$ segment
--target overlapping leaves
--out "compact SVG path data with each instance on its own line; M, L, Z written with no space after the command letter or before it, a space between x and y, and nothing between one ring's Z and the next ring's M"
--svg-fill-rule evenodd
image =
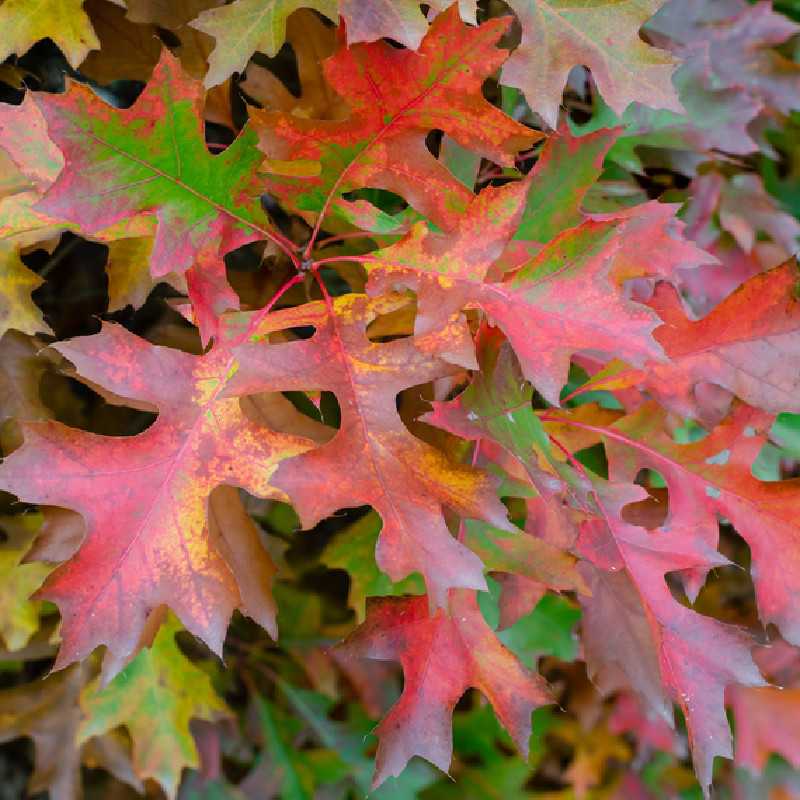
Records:
M56 602L61 615L59 669L105 646L104 685L89 684L85 663L50 678L42 703L82 705L62 722L77 750L50 783L71 788L82 752L125 724L133 741L132 756L109 743L98 760L132 785L151 777L174 795L183 765L198 765L188 719L225 713L207 681L176 649L174 619L145 648L167 605L189 630L219 654L234 608L280 637L270 587L276 570L234 486L262 499L292 502L304 528L347 508L370 505L380 518L375 561L392 583L420 573L427 594L368 601L364 622L335 654L352 679L357 657L401 662L404 691L378 728L376 786L419 754L445 771L450 763L452 709L470 686L484 693L521 753L528 755L532 710L551 701L545 681L516 652L517 630L546 592L576 592L582 604L585 657L600 688L634 690L644 706L672 725L672 703L682 708L699 778L708 789L715 755L732 756L725 691L738 684L734 705L742 708L764 688L750 633L691 608L710 570L729 563L718 551L718 519L730 521L750 546L760 619L799 645L796 481L761 482L751 472L776 412L795 410L797 331L800 320L793 263L752 278L702 320L694 321L679 293L713 261L685 237L675 207L654 201L592 214L586 201L620 128L575 137L564 124L550 137L528 177L517 170L521 154L546 135L507 116L487 100L483 83L508 57L499 45L510 18L473 25L474 4L432 4L430 27L415 3L238 2L208 5L193 24L218 39L205 83L212 87L244 67L251 51L278 52L289 12L300 5L346 21L321 75L344 100L348 113L320 120L285 110L251 110L251 121L219 155L210 155L203 131L203 89L165 49L143 92L129 109L116 110L78 83L8 114L10 179L4 190L2 327L30 334L47 330L29 297L38 280L20 261L20 250L64 229L117 245L116 255L126 266L108 295L139 303L155 279L171 276L186 292L206 350L199 355L153 344L109 322L100 333L53 344L80 380L110 401L157 413L154 424L133 436L102 436L46 419L21 423L23 442L0 466L0 487L26 502L72 509L84 519L80 533L42 535L37 545L39 558L58 563L38 595ZM633 99L679 110L669 79L674 62L638 38L638 30L659 3L511 2L523 27L522 41L500 78L521 88L551 128L569 68L586 63L607 103L620 114ZM227 282L223 257L245 244L268 239L295 273L259 311L229 313L240 301ZM495 165L499 184L476 193L450 171L429 141L434 131ZM258 701L267 746L280 755L283 789L305 797L315 765L293 762L277 730L271 704ZM19 691L7 699L19 711L2 736L29 735L52 761L36 702ZM293 243L260 209L264 194L307 224L305 241ZM2 631L11 650L25 645L38 609L11 592L21 622ZM579 366L607 404L571 407L570 372ZM641 474L661 475L669 494L656 522L636 517L651 502ZM702 421L710 430L694 444L677 444L674 419L662 409ZM497 634L479 605L488 572L500 586ZM151 713L180 736L160 751L143 735ZM413 209L393 216L358 191L389 190ZM327 392L338 402L335 431L309 420ZM387 246L365 252L345 243L363 232L391 237ZM421 386L439 401L420 425L412 393ZM340 235L337 255L323 259L322 232ZM367 588L353 579L350 598L360 616ZM592 467L584 451L600 445L607 463ZM18 27L17 52L41 34ZM722 58L716 79L733 80L734 66ZM76 64L86 51L67 40L63 49ZM348 559L328 550L328 564L348 567ZM766 99L785 112L784 95L776 90ZM48 414L21 401L22 417ZM184 693L188 680L203 688L191 699Z

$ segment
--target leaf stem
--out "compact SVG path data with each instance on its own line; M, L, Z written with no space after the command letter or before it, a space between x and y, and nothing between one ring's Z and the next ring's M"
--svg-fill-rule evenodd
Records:
M561 403L565 403L588 391L594 391L598 381L593 378L591 378L583 384L577 387L565 397L561 401ZM614 377L618 379L621 375L630 374L634 374L636 370L628 370L622 372ZM602 383L602 379L600 379L599 383Z
M297 255L298 247L289 239L277 231L273 232L269 232L265 229L258 227L255 229L266 235L268 239L278 246L290 259L294 267L299 270L300 268L300 260Z
M324 238L316 242L316 247L321 248L338 242L352 239L397 236L401 234L397 233L379 233L369 232L353 231Z
M333 318L333 309L331 297L318 271L318 266L322 263L326 263L335 259L328 260L324 259L319 262L315 262L314 266L312 269L312 273L322 293L329 315Z
M313 262L314 269L326 264L341 262L370 263L368 262L375 260L368 256L360 255L346 256L338 256L320 259Z
M648 454L661 461L673 463L668 457L644 444L622 434L605 427L592 425L576 421L569 418L556 415L550 415L546 414L539 414L539 419L543 422L556 422L561 423L582 429L598 433L603 436L619 441L632 447Z
M260 309L258 313L254 315L246 330L230 343L229 347L234 347L240 345L249 338L252 333L269 313L280 299L284 295L294 286L303 281L304 277L302 273L297 273L284 283L276 292L267 305Z

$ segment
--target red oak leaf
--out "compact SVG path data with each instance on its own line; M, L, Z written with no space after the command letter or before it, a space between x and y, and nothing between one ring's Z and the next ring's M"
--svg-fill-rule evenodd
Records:
M646 383L663 404L686 416L714 417L714 410L703 409L695 392L699 384L712 383L725 389L750 404L771 413L800 411L800 376L793 361L800 350L800 306L796 294L797 281L800 276L795 260L773 270L754 276L701 320L694 322L687 319L673 290L661 284L651 304L666 324L654 334L671 360L668 364L653 364L647 372Z
M671 705L660 679L658 655L652 630L641 598L628 574L620 569L609 570L597 568L591 564L584 562L578 567L592 593L579 597L582 609L581 630L588 673L592 681L602 694L611 694L621 689L632 688L642 699L646 709L668 723L672 723Z
M535 498L543 508L539 515L530 508L525 533L503 533L481 523L467 523L462 529L462 539L482 560L487 570L494 573L501 585L500 608L500 627L504 629L532 610L547 589L587 591L581 577L575 570L573 558L564 551L565 544L574 542L576 531L571 515L574 511L566 505L567 483L559 475L547 471L538 463L539 447L547 446L546 435L531 407L532 389L522 378L515 358L503 336L497 329L484 325L479 332L477 346L480 369L466 390L453 400L445 403L435 402L433 411L421 418L426 422L469 440L479 440L474 454L485 453L492 443L499 445L515 458L540 497Z
M160 415L149 429L131 437L105 437L66 427L56 422L24 424L25 443L0 465L0 487L30 502L78 510L86 522L86 538L75 556L52 573L41 594L59 605L62 617L61 644L56 667L84 658L100 643L108 647L107 671L115 672L136 649L149 611L164 603L174 609L189 630L220 652L230 614L237 606L275 634L274 606L262 593L250 591L251 576L271 573L266 552L249 540L255 529L238 528L230 538L220 522L211 536L205 531L209 493L221 483L239 486L261 497L286 497L269 482L279 462L309 448L308 440L270 432L245 417L237 399L222 399L220 395L234 363L230 353L218 347L202 357L151 344L116 325L105 324L101 333L53 345L75 365L81 377L117 395L157 407Z
M385 37L399 42L414 50L418 48L428 28L427 22L417 0L339 0L340 13L347 23L347 39L350 44L363 41L373 41ZM476 24L476 0L457 0L461 15L464 20ZM433 0L427 5L438 11L443 11L453 4L451 0Z
M579 64L588 66L604 100L620 115L633 100L656 107L682 111L670 79L676 63L669 54L649 46L639 35L639 28L662 6L662 0L605 0L587 3L582 0L509 0L509 4L518 16L522 27L521 42L503 70L501 79L504 84L521 88L530 105L553 128L557 126L559 105L570 70Z
M579 224L585 218L581 211L581 205L588 190L602 174L604 157L621 133L621 128L601 129L581 137L573 135L565 123L559 129L557 133L549 137L533 170L532 182L526 206L515 238L544 243L550 240L563 230Z
M728 562L690 527L675 526L655 532L625 522L621 516L624 506L647 498L647 492L641 487L631 484L596 484L596 497L603 519L588 523L582 549L583 554L601 568L616 571L624 568L634 583L650 628L662 682L672 699L680 705L685 717L696 770L701 785L706 792L711 783L713 759L717 755L728 757L733 755L731 735L725 711L725 688L730 685L760 686L765 683L750 653L754 642L746 632L695 612L675 601L665 580L665 573L686 570L702 571ZM647 647L646 638L638 637L637 647ZM640 665L633 664L633 671L641 669ZM656 711L664 711L660 701Z
M253 111L253 121L260 134L260 147L269 158L264 167L273 174L269 189L281 202L313 223L329 211L352 224L354 210L340 195L364 187L382 188L401 194L413 207L445 228L452 228L473 195L426 148L425 137L432 129L442 130L465 147L503 165L513 165L513 155L543 137L540 133L524 127L489 104L481 94L482 83L508 56L495 46L510 20L497 18L475 28L461 23L456 5L436 18L417 52L399 50L384 42L342 48L325 62L325 76L350 107L350 117L341 121L317 121L275 111Z
M581 350L623 359L636 366L662 357L661 349L650 334L659 322L651 310L627 298L620 281L636 277L662 275L704 255L691 245L684 248L672 223L674 211L655 203L642 205L622 214L585 222L562 232L500 283L485 282L486 273L516 228L528 188L527 181L497 189L487 188L471 202L452 235L434 233L423 223L418 223L400 242L362 258L370 272L369 291L378 293L388 286L406 286L416 289L419 301L417 332L435 329L450 315L465 306L479 306L505 333L521 362L523 372L548 401L557 405L561 388L565 384L571 356ZM661 243L672 244L675 248L658 248Z
M481 559L450 535L441 512L444 506L469 517L482 519L506 530L513 530L495 493L495 481L479 471L451 462L444 454L411 435L396 410L396 397L403 389L454 373L454 368L436 356L443 349L471 359L471 341L464 325L455 319L442 330L429 336L374 344L366 336L366 327L375 317L407 303L407 299L392 295L375 300L353 294L333 299L330 309L320 302L268 315L263 328L313 326L318 330L313 338L265 348L256 342L235 347L238 369L226 391L226 395L282 390L326 390L335 392L341 409L341 428L330 442L284 465L272 481L292 499L306 528L339 509L369 503L381 514L383 525L376 552L378 566L396 581L416 570L424 575L433 604L443 607L450 587L485 588Z
M729 419L701 441L685 445L676 444L665 432L663 414L654 404L646 404L634 414L620 420L604 432L609 460L609 473L615 480L630 480L643 468L654 468L665 478L669 491L669 515L665 526L688 530L711 546L716 546L718 535L717 516L725 517L749 544L752 556L752 572L761 620L777 624L786 639L795 644L800 643L800 618L796 611L800 594L800 560L796 555L795 544L800 534L796 511L800 498L800 480L764 482L753 477L751 467L764 443L764 434L772 421L767 415L744 406L736 408ZM695 583L693 593L700 587Z
M239 308L239 298L227 281L226 268L223 258L216 253L213 246L203 246L197 254L196 261L186 274L186 280L188 295L191 302L191 313L199 329L203 348L212 337L220 337L220 317L225 311Z
M518 461L531 484L546 503L558 498L550 509L556 517L562 516L562 527L568 528L567 511L560 500L566 485L560 477L570 477L569 473L559 476L542 468L537 448L547 449L548 444L545 434L531 407L533 390L523 377L514 354L500 331L485 325L479 330L476 343L477 354L480 371L475 373L469 386L459 395L449 402L433 402L433 411L421 418L426 422L468 440L475 440L492 443L500 446Z
M400 598L378 598L369 600L366 621L339 646L346 655L381 660L397 660L402 664L405 681L402 695L376 729L379 741L373 786L377 787L389 776L398 775L414 755L422 756L444 771L449 769L452 753L452 709L469 686L479 689L491 703L498 718L510 733L520 751L527 757L533 709L552 702L543 678L525 667L500 642L481 616L474 591L456 590L450 593L450 617L441 609L429 617L427 600L424 596Z
M206 148L202 127L203 84L187 77L173 56L166 49L143 93L128 110L116 110L104 103L86 86L72 83L65 94L37 94L36 101L47 122L48 134L64 153L65 167L36 209L48 215L75 223L87 236L137 215L154 215L158 222L150 269L155 277L187 270L193 263L197 250L212 243L222 253L252 240L270 238L257 199L259 191L254 182L254 170L263 158L255 146L255 136L250 130L242 134L221 154L213 157Z

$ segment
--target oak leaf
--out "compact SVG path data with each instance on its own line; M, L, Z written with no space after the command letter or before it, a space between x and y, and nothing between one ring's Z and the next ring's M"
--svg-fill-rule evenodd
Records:
M273 72L251 60L238 87L263 108L293 113L301 117L319 119L336 119L345 117L350 113L333 88L324 78L324 61L335 52L337 45L337 33L335 29L326 25L318 15L307 9L301 9L290 16L287 25L287 41L292 47L296 60L301 93L299 97L294 95Z
M683 110L670 80L676 63L669 54L647 45L639 36L639 28L663 5L663 0L602 0L588 4L571 0L510 0L510 5L520 19L523 33L520 45L503 68L501 83L522 89L532 108L540 114L551 128L557 127L559 106L569 72L574 66L587 65L604 100L620 115L632 101L676 111Z
M545 243L551 240L559 233L584 221L581 205L586 194L602 173L604 157L621 133L620 129L600 129L584 136L574 136L567 125L562 125L556 133L548 138L533 170L533 175L525 209L515 235L516 239Z
M275 325L287 327L313 326L317 333L310 339L265 347L257 341L235 347L238 368L226 390L227 395L284 390L333 390L341 406L341 428L330 442L283 465L272 482L291 498L306 528L339 509L370 503L384 520L377 550L377 563L396 582L415 570L424 575L433 604L443 606L449 587L485 588L481 560L453 538L442 519L442 506L468 516L483 519L508 530L505 509L494 494L495 482L483 473L451 462L444 454L411 435L396 411L395 399L401 390L453 373L454 367L437 357L442 349L464 360L472 359L469 335L457 317L435 335L377 343L369 341L365 328L378 314L387 313L408 301L400 295L375 300L353 294L333 299L329 308L321 302L271 314L264 320L269 327L253 335L258 338ZM337 475L336 481L320 480L323 475Z
M800 643L800 628L795 611L800 583L800 570L794 559L788 557L798 534L795 508L799 497L797 480L766 482L753 477L751 467L763 445L765 434L771 422L767 415L745 406L736 407L728 418L707 437L692 444L678 445L665 433L663 413L651 404L645 404L635 413L620 420L604 432L611 474L618 480L632 479L644 467L655 469L665 478L670 495L669 525L693 531L694 536L715 547L718 539L717 516L727 518L749 545L752 555L752 571L758 608L762 620L776 624L786 639L795 644ZM787 557L775 562L775 552L787 553Z
M227 150L215 157L206 150L201 127L202 93L198 84L184 75L177 60L165 50L149 84L131 108L121 111L111 109L84 86L72 85L65 95L38 95L37 102L47 121L48 133L64 153L65 167L36 209L48 215L76 224L80 232L90 236L117 223L142 215L153 216L158 220L150 268L154 278L187 270L201 247L214 245L221 253L258 238L269 238L256 199L259 193L253 184L253 172L261 160L252 131L243 132Z
M369 291L377 293L387 287L409 287L417 291L419 306L416 328L418 332L437 328L445 317L466 306L481 308L505 334L519 359L524 374L551 404L558 404L560 391L566 382L570 357L585 350L638 365L665 359L652 334L659 321L652 311L627 297L621 283L633 277L667 276L679 266L703 259L703 253L683 242L673 226L674 210L652 202L623 213L585 221L566 230L521 263L502 282L487 280L487 273L515 231L521 215L528 187L525 181L498 189L488 188L473 199L452 234L438 234L420 222L398 243L361 258L370 272ZM653 245L659 239L675 247L653 249L653 258L643 258L643 244Z
M195 15L206 4L189 0L177 0L171 3L161 2L150 3L148 9L142 4L133 3L136 10L142 13L142 19L132 20L134 9L129 3L128 13L112 4L113 0L88 0L87 8L100 41L100 49L92 52L80 67L80 72L105 85L122 79L147 81L161 56L162 42L179 58L186 73L199 80L204 77L208 69L207 59L213 47L213 39L205 34L180 22ZM203 115L206 120L234 128L231 111L230 84L226 81L214 87L206 94Z
M476 440L485 447L488 441L502 447L519 462L531 483L543 501L548 502L564 488L571 475L567 471L560 475L557 471L558 463L547 464L547 457L552 455L547 437L542 424L532 409L533 389L523 377L518 363L508 343L498 329L485 326L478 332L476 346L479 368L464 391L449 402L433 402L433 411L422 417L423 421L468 440Z
M661 284L651 304L665 323L655 335L670 359L668 363L651 365L644 377L645 382L663 404L681 414L715 420L716 410L703 408L700 384L715 384L751 405L771 413L800 412L800 382L791 361L800 346L800 306L796 294L797 281L800 275L794 261L751 278L701 320L688 319L672 289Z
M483 523L469 521L465 524L464 541L481 559L489 572L512 574L552 589L589 594L589 589L575 566L575 559L544 540L523 532L512 533L491 528Z
M758 236L766 234L789 254L796 254L800 232L800 223L793 217L782 210L774 198L768 194L759 176L747 174L738 174L733 176L723 184L720 194L719 221L721 228L732 235L741 249L748 253L753 251ZM798 94L800 94L800 71L798 77Z
M340 12L347 23L347 38L349 44L386 38L395 40L414 50L418 49L428 29L427 22L416 0L339 0ZM476 0L458 0L459 11L464 21L476 24ZM432 12L442 12L455 3L451 0L433 0L429 5Z
M376 729L379 741L373 787L378 786L389 776L398 775L414 755L422 756L444 771L448 771L452 754L451 718L455 705L467 688L473 686L484 694L523 755L528 754L532 710L552 701L542 678L522 665L498 640L481 615L474 592L457 589L450 594L449 617L442 608L430 617L426 597L372 599L368 605L366 621L339 646L346 655L401 662L405 679L403 694Z
M480 556L486 568L501 585L500 608L500 628L508 627L535 607L546 589L587 591L586 584L575 569L574 560L563 548L575 540L575 523L565 505L570 474L559 471L557 462L547 463L553 456L544 430L532 408L532 387L524 381L510 348L498 330L485 327L479 331L477 345L480 372L475 373L469 386L451 402L433 402L434 411L422 417L424 421L469 440L477 440L475 455L492 443L500 445L518 461L538 495L536 499L543 510L543 515L534 514L530 506L526 533L496 530L482 522L467 521L462 528L463 541Z
M173 616L160 628L151 646L145 648L107 686L101 686L98 679L82 691L80 701L83 718L77 732L78 743L83 743L123 725L128 729L132 742L133 769L141 781L151 777L160 784L169 798L175 799L182 770L186 767L199 767L198 751L189 729L190 719L212 720L227 714L226 706L213 689L209 675L185 657L178 647L174 636L182 629Z
M337 0L237 0L232 4L206 10L191 22L191 26L215 38L217 43L209 58L209 69L204 81L207 88L219 84L236 71L243 72L250 56L258 50L273 58L284 43L288 16L300 8L312 8L333 21L338 20Z
M582 610L581 635L589 677L602 694L609 695L621 689L631 688L638 694L647 710L668 724L672 725L671 704L660 679L658 654L653 632L648 620L643 601L631 579L624 570L600 570L584 560L578 567L592 593L580 597Z
M64 167L64 156L48 135L46 121L32 94L28 93L19 106L0 106L0 135L6 134L2 145L20 179L20 184L0 201L0 256L12 261L16 260L15 253L23 248L55 241L64 230L78 231L80 226L46 214L35 208L43 195L53 184ZM134 218L111 226L95 233L92 238L108 245L109 253L106 267L108 276L109 311L114 311L129 304L140 307L157 281L150 273L150 258L153 247L154 219ZM171 273L159 277L179 289L185 289L177 275ZM26 137L14 136L14 130L26 130ZM9 167L8 176L15 174ZM20 312L25 303L19 303Z
M312 9L336 23L341 15L346 22L347 43L373 42L386 36L414 50L418 48L428 30L428 24L417 0L237 0L232 4L203 11L190 25L215 38L217 45L209 60L209 71L205 80L206 86L214 86L227 78L234 72L243 70L250 56L257 50L273 58L283 45L292 14L301 9ZM475 24L475 0L459 0L459 7L464 20ZM450 4L450 0L435 0L430 5L438 11L444 11Z
M113 675L134 651L149 611L163 603L173 608L186 626L219 653L230 613L238 606L274 633L274 610L261 604L251 607L243 591L246 576L241 565L259 569L257 558L231 559L227 548L205 533L208 496L219 483L238 485L259 496L283 497L269 482L279 460L300 453L310 445L305 439L266 431L243 416L238 400L219 397L234 363L230 354L220 348L200 357L153 345L110 323L99 334L59 343L53 347L75 364L79 375L116 395L155 406L160 412L154 425L134 437L102 437L49 422L23 424L25 444L6 459L0 469L0 486L33 502L70 508L82 514L88 526L85 541L76 555L51 575L41 593L58 604L62 614L62 644L57 663L58 668L87 656L99 643L108 646L106 670Z
M46 121L42 115L32 93L27 92L20 105L0 104L0 133L2 140L0 148L8 154L16 167L30 182L29 186L21 185L20 190L29 188L42 192L50 186L64 165L63 155L53 141L47 135ZM25 136L19 135L19 131L25 131Z
M341 222L353 222L354 207L340 195L364 187L381 188L400 194L417 210L445 228L452 228L473 195L425 147L425 136L432 130L441 129L462 145L498 163L511 166L514 154L541 138L541 134L519 124L489 104L480 93L483 80L505 60L505 53L494 46L507 26L506 20L492 20L476 28L462 24L454 7L436 18L417 52L396 49L384 42L343 47L325 62L325 75L351 109L349 118L339 121L314 121L275 111L255 110L252 115L261 148L268 157L264 167L270 173L269 190L283 204L313 223L323 214L335 214ZM305 176L295 177L302 166Z
M683 606L674 599L664 579L665 573L690 570L702 572L727 562L704 537L679 518L674 526L667 521L665 529L653 532L624 520L622 510L625 506L647 498L644 488L631 484L596 484L595 495L603 519L589 522L583 537L582 555L601 569L613 572L625 569L641 599L656 652L648 661L658 663L662 683L672 700L679 704L684 714L698 780L706 793L711 783L714 756L733 757L732 739L725 711L725 690L728 685L760 686L766 684L750 654L755 641L742 629L723 624ZM640 670L641 666L634 663L624 669ZM663 710L663 702L659 701L656 711ZM636 637L643 646L645 638Z
M5 0L0 6L0 26L5 32L0 49L0 61L4 61L11 54L22 56L40 39L50 38L61 48L70 64L76 69L90 51L101 46L83 7L85 0L46 0L33 4L25 0Z

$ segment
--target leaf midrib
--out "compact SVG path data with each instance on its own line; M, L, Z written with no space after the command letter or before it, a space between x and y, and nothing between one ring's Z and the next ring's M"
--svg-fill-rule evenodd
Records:
M610 48L603 48L600 43L596 41L550 6L545 0L533 0L543 15L550 15L580 39L587 43L590 47L604 54L607 59L616 63L637 82L648 87L658 95L661 91L660 87L650 81L639 72L635 71L628 63L616 56L614 49ZM657 51L657 47L652 49Z
M350 170L359 160L367 152L403 117L405 113L418 105L441 84L444 79L475 49L484 43L484 38L476 37L475 41L467 48L460 53L458 58L453 58L452 66L444 69L431 84L399 110L389 122L385 124L345 167L332 186L324 202L316 228L318 230L336 193ZM371 75L365 71L365 75L369 78L370 86L374 85Z
M150 171L162 179L174 185L204 202L220 213L224 214L256 232L263 234L265 238L271 238L271 232L222 205L215 200L205 195L178 177L169 173L140 157L110 142L93 132L84 128L79 128L82 134L115 153L121 157L129 160ZM145 211L155 213L155 209L141 209ZM120 185L119 190L127 187Z

